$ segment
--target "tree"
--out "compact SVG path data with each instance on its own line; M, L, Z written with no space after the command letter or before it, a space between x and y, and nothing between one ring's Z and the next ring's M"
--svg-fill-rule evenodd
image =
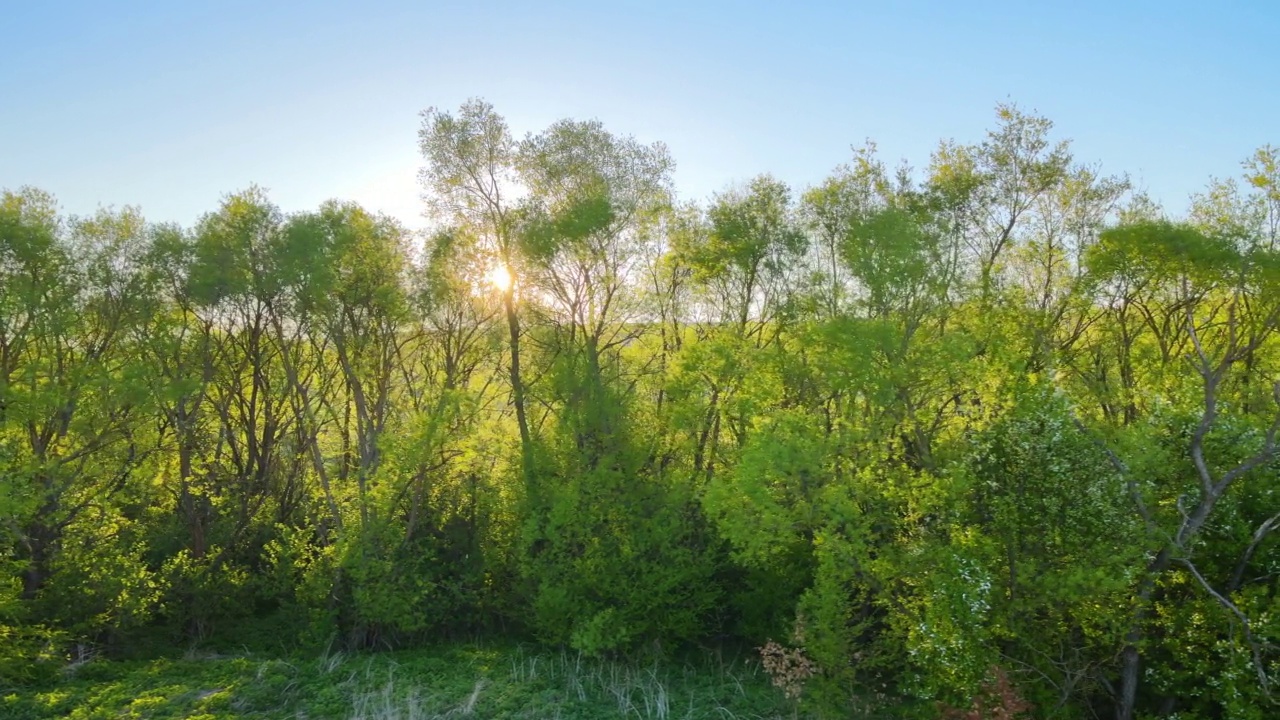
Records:
M516 148L505 122L487 102L472 99L462 105L456 116L433 108L423 112L418 145L426 163L420 174L429 208L435 217L457 223L459 227L479 237L496 268L505 275L505 287L501 288L508 331L508 372L513 406L521 441L522 473L526 483L532 483L535 474L533 441L526 404L526 390L521 368L521 327L517 304L522 284L519 275L522 264L515 233L516 219L510 197L518 194L514 167Z
M1164 367L1183 355L1194 373L1179 377L1199 398L1189 409L1197 416L1184 448L1194 470L1192 490L1172 489L1178 518L1160 517L1130 474L1130 486L1135 508L1152 530L1152 556L1137 581L1133 616L1125 643L1116 718L1126 720L1134 715L1141 664L1141 645L1147 629L1149 607L1165 573L1180 567L1191 573L1202 587L1243 624L1247 642L1252 646L1254 668L1264 691L1270 683L1248 620L1230 600L1211 585L1196 568L1197 542L1226 494L1276 457L1280 414L1278 407L1245 456L1236 460L1212 458L1213 438L1223 425L1223 398L1232 381L1248 370L1243 359L1270 342L1280 321L1276 268L1280 267L1269 249L1240 250L1229 237L1205 235L1193 228L1165 223L1146 223L1110 230L1090 257L1093 271L1110 278L1150 286L1145 315ZM1272 389L1275 402L1280 406L1280 385ZM1117 467L1126 472L1126 465L1117 457Z
M134 483L134 473L153 450L154 439L138 428L135 418L147 411L142 389L144 370L128 342L129 330L138 319L139 263L146 227L137 210L101 211L93 217L72 219L64 232L51 197L33 190L4 194L0 207L0 263L4 273L0 339L0 432L10 497L20 511L11 518L23 567L21 599L29 603L44 602L49 615L85 629L118 626L150 611L149 580L127 540L88 547L63 542L88 526L110 526L124 521L113 501ZM105 556L119 574L90 580L94 564ZM85 581L86 595L72 602L66 589ZM78 572L56 576L59 564L75 564ZM135 603L121 603L132 592Z

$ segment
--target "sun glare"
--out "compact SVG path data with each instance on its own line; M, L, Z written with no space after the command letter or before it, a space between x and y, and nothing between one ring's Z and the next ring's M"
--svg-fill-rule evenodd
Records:
M511 287L512 281L512 277L510 272L505 266L500 264L491 269L486 275L486 279L489 284L496 289L505 292Z

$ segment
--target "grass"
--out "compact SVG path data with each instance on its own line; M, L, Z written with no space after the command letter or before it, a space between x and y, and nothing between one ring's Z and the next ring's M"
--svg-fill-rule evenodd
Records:
M15 720L70 718L75 720L187 718L193 720L221 720L225 718L348 718L352 720L434 720L444 718L557 718L564 720L607 718L639 718L644 720L790 718L794 712L753 659L727 661L710 656L694 662L632 663L590 659L570 652L535 651L522 647L451 646L434 649L358 655L331 652L311 658L271 658L247 653L239 655L200 654L146 661L87 661L68 666L58 681L39 687L0 690L0 717Z

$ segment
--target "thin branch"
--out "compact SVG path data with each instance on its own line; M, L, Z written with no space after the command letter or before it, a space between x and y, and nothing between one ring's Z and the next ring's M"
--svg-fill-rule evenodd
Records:
M1246 614L1242 611L1230 600L1215 590L1205 579L1189 559L1183 558L1178 561L1186 567L1206 591L1220 604L1229 611L1241 622L1246 641L1250 647L1255 672L1268 702L1275 703L1275 699L1271 696L1269 679L1261 655L1262 649L1261 645L1253 635L1250 621Z
M1241 557L1233 573L1231 581L1228 587L1230 592L1239 589L1243 582L1243 576L1257 548L1268 535L1280 525L1280 512L1260 524L1254 533L1250 543Z

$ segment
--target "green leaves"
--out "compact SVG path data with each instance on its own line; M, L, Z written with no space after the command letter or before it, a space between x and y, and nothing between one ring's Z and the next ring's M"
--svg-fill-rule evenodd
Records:
M711 231L704 246L693 250L690 256L691 265L705 277L737 276L749 283L766 274L778 275L786 269L788 261L797 257L806 249L807 239L793 223L790 190L786 185L769 176L761 176L752 180L743 190L730 192L719 196L708 212L711 225Z
M277 261L284 283L290 287L304 313L313 310L323 314L337 312L339 308L357 308L366 313L397 315L404 311L403 284L407 251L407 232L392 220L373 216L355 204L330 201L321 206L318 212L293 216L287 224L277 251Z
M1267 146L1246 161L1243 180L1215 182L1177 222L1120 178L1076 162L1048 119L1002 104L991 132L972 143L944 142L919 178L907 163L889 169L868 143L816 187L801 191L765 174L697 203L676 204L668 148L611 132L598 121L561 120L518 139L491 105L478 100L421 115L422 184L434 230L424 238L353 203L334 201L287 215L257 186L226 197L192 229L149 225L135 208L64 219L50 196L28 188L0 195L0 633L31 659L35 641L66 629L123 645L131 632L160 626L185 642L271 622L290 638L370 648L505 627L596 655L725 639L756 643L788 633L821 668L804 697L848 716L850 697L939 701L966 708L997 666L1049 718L1092 713L1118 695L1207 717L1247 711L1263 694L1255 672L1274 666L1278 425L1273 383L1280 377L1280 204L1277 151Z
M888 208L853 221L847 231L842 247L842 254L852 276L858 280L866 291L866 306L873 317L885 317L897 313L914 313L936 306L945 300L950 275L942 239L919 215L904 209Z
M211 306L228 299L251 299L267 301L277 296L282 289L283 279L276 261L281 241L281 230L284 218L279 209L270 203L261 188L253 187L245 191L228 196L219 210L202 218L196 230L193 264L189 273L192 295L204 305Z
M419 134L419 149L427 163L419 174L421 181L431 192L427 199L437 215L452 220L486 224L500 232L506 221L503 216L506 206L503 199L509 188L514 150L514 144L504 119L496 113L492 105L480 99L471 99L462 105L456 115L432 108L422 112Z
M523 255L535 266L547 267L554 263L559 253L590 257L593 251L592 241L609 232L618 217L608 197L602 194L578 196L563 202L553 210L528 209L526 221L520 235L520 245Z
M1172 282L1184 279L1194 282L1200 289L1206 289L1219 282L1228 281L1241 269L1243 257L1229 239L1207 235L1190 226L1163 221L1146 221L1114 228L1101 233L1099 241L1088 253L1087 260L1091 273L1101 279L1115 279L1133 282Z

